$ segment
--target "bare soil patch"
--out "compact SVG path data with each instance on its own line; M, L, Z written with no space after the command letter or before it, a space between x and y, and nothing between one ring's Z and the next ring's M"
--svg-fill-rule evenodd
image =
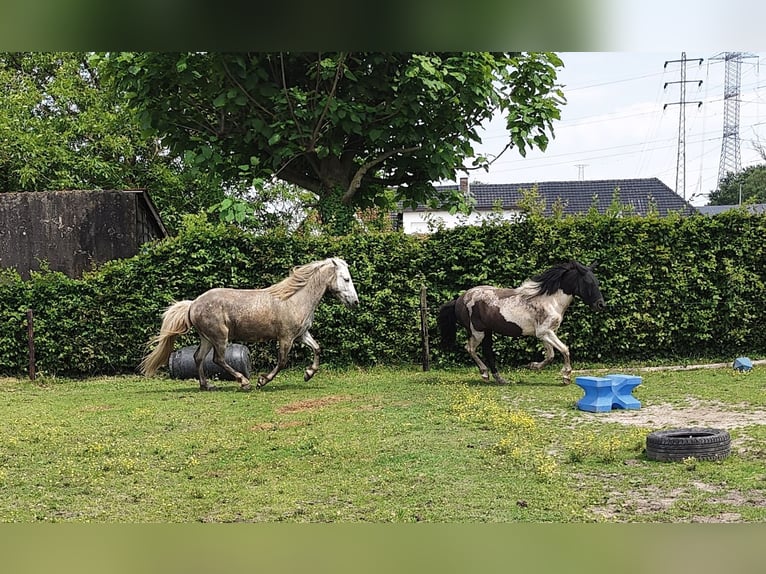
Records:
M710 401L703 401L693 398L686 398L686 404L678 405L668 403L655 405L643 406L639 409L630 410L618 409L602 413L595 413L583 412L582 416L586 419L590 419L656 429L670 428L703 427L726 429L738 428L755 425L766 425L766 411L754 408L747 404L728 405L720 402Z
M591 509L594 515L610 521L637 520L667 510L680 500L694 496L694 490L716 495L709 503L722 505L721 511L715 514L694 516L691 522L716 523L739 523L743 517L735 509L742 506L766 506L766 497L760 492L742 491L696 481L688 489L678 488L666 490L654 485L634 488L629 492L611 491L602 505ZM756 425L766 425L766 411L745 403L733 405L714 401L703 401L690 397L682 404L671 404L667 403L645 406L635 410L616 409L605 413L581 412L583 419L617 423L653 429L699 427L725 429L729 430ZM732 440L732 446L737 447L740 453L747 451L748 437L742 436Z
M318 409L329 405L352 400L352 397L347 395L333 395L314 399L307 399L288 404L278 408L276 413L283 414L288 414Z

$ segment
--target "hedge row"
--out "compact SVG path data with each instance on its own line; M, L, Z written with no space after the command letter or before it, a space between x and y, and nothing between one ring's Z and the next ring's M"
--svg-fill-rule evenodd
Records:
M213 286L264 287L282 279L292 266L328 256L341 256L349 262L361 303L353 311L330 299L318 307L312 332L323 347L323 362L338 365L406 364L420 361L419 291L423 283L428 290L432 360L437 364L470 364L465 352L444 356L437 350L436 311L439 305L476 283L512 286L562 260L599 261L597 272L609 311L597 314L578 301L570 309L558 334L570 347L575 361L613 362L638 359L730 358L744 353L762 357L766 348L764 217L737 212L714 217L605 217L545 219L532 217L518 224L495 223L440 231L424 238L394 233L373 233L336 238L290 235L280 232L255 237L229 227L211 225L195 217L189 218L179 235L147 246L135 258L112 262L76 281L54 272L38 272L25 282L13 270L0 273L0 374L21 375L27 368L26 309L34 310L37 367L42 372L69 376L133 372L146 350L146 341L158 330L161 312L173 300L192 298ZM522 364L541 352L537 341L501 339L496 344L502 365ZM256 370L265 370L275 358L274 344L250 345ZM294 360L307 361L309 352L301 347L294 351ZM181 339L179 345L196 344L191 334Z

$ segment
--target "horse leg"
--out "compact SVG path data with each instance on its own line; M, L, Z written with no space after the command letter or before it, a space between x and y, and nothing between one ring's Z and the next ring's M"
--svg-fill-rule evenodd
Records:
M233 377L240 385L240 389L246 391L251 389L251 385L246 376L237 371L226 362L225 357L226 342L225 339L222 341L217 341L213 346L213 361Z
M200 343L194 354L194 358L201 390L215 390L216 387L209 384L204 371L204 361L208 354L212 348L212 345L210 341L204 337L200 337Z
M527 365L529 369L539 370L543 368L552 362L554 358L554 349L552 345L546 341L543 341L544 350L545 356L543 361L539 362L531 362Z
M290 350L293 344L293 339L287 339L285 340L280 340L278 347L278 362L271 372L266 375L260 375L256 387L260 389L272 380L273 380L279 371L286 366Z
M569 349L556 335L553 331L545 331L540 337L544 344L550 345L561 353L564 361L564 365L561 371L562 379L563 384L567 385L571 383L571 375L572 369L571 365Z
M483 353L489 369L498 384L508 384L508 381L506 380L500 375L496 366L494 350L493 349L493 333L490 331L486 331L482 344Z
M475 362L480 370L481 378L485 381L489 381L489 374L487 366L483 363L476 352L476 349L484 338L484 333L480 331L475 331L471 330L468 340L465 346L466 350Z
M303 334L301 341L313 350L313 361L310 367L307 368L304 375L304 381L309 381L319 369L319 357L320 347L308 331Z

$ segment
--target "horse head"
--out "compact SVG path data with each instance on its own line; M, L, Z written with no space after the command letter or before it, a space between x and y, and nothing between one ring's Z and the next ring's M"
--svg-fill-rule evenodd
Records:
M590 306L593 310L598 311L604 310L606 306L604 299L599 288L599 283L594 273L594 270L599 262L594 260L588 267L576 262L573 262L577 272L577 278L575 286L575 293L582 298L584 302Z
M347 263L342 259L334 257L329 259L333 266L334 274L328 286L328 290L345 305L349 307L353 307L357 305L359 301Z

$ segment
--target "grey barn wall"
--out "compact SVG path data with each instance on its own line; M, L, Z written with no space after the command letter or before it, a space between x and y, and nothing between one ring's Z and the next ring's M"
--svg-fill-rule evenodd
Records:
M168 235L148 197L144 192L106 191L54 191L46 192L0 193L0 268L14 268L26 279L31 271L40 270L42 260L46 262L51 270L62 272L71 277L79 277L93 266L110 260L131 257L137 253L142 243Z

